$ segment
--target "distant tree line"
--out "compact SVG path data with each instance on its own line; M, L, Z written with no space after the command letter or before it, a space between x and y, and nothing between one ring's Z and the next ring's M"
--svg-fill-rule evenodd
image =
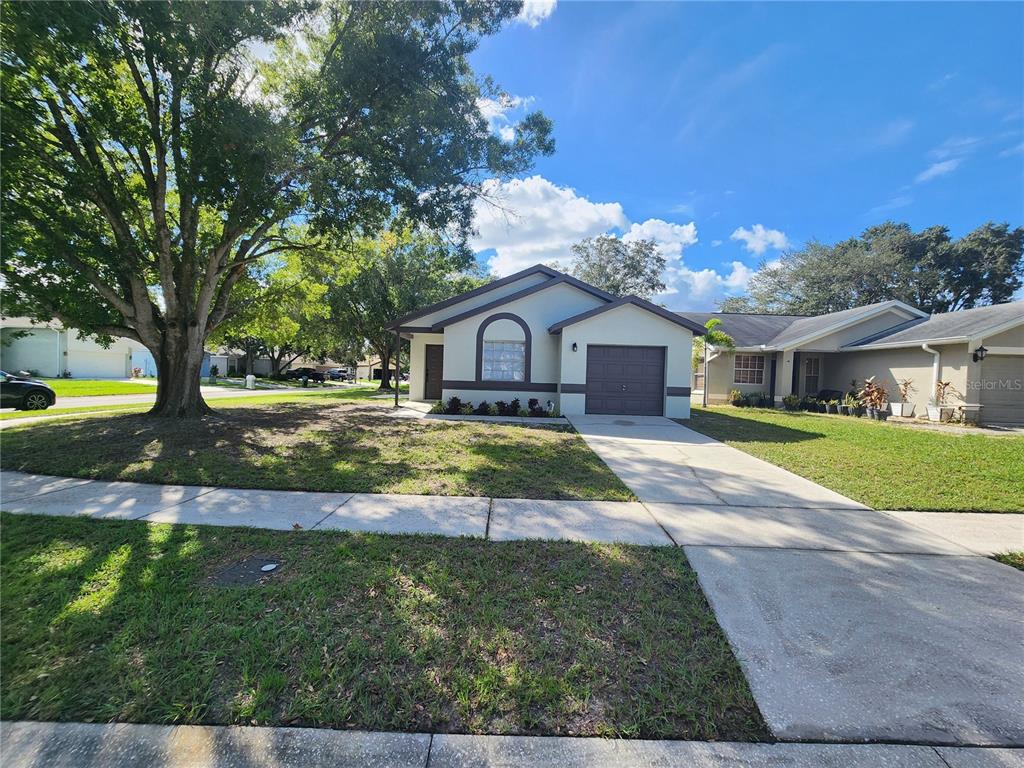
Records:
M900 300L932 314L1009 301L1024 283L1024 228L988 222L956 240L944 226L932 226L915 233L907 223L888 222L868 228L860 235L831 245L813 240L800 250L788 252L776 263L763 264L749 283L746 295L728 298L720 304L721 311L787 314L822 314L887 300Z

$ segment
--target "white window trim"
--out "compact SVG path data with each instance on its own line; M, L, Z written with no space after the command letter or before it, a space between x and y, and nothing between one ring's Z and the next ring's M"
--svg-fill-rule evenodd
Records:
M733 384L756 386L764 386L764 374L767 363L765 355L752 353L737 353L734 357L734 371ZM753 382L747 381L739 381L736 376L740 370L754 372L760 374L760 381ZM753 359L761 359L762 363L761 368L751 367L739 368L738 363L741 357Z

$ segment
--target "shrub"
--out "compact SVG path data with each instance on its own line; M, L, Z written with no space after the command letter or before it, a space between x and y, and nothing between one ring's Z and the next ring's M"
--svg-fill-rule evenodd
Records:
M526 409L521 409L516 413L520 417L528 417L532 414Z
M794 394L783 396L783 404L786 411L795 411L802 406L802 401L800 397Z
M545 417L549 415L549 411L545 408L541 406L537 398L532 398L528 400L528 414L532 417Z
M517 397L509 403L509 415L519 415L521 410L522 410L520 401Z
M446 411L445 405L441 401L437 401L437 402L433 404L428 413L435 414L444 414Z
M219 366L215 364L210 366L209 373L210 378L216 378L219 374Z
M462 406L460 411L460 415L474 415L474 409L471 403L467 403Z
M740 407L747 405L746 398L740 390L734 389L730 393L730 402L733 406Z
M504 401L498 400L500 401L496 401L495 406L497 412L496 415L502 416L506 416L510 415L509 404Z
M490 415L491 405L486 401L481 401L472 412L476 415Z
M461 399L453 395L447 402L444 412L450 415L458 415L462 413L463 405Z

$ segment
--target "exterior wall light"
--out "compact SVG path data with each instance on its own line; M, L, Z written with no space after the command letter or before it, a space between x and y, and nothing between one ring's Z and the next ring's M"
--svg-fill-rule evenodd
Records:
M575 352L578 350L578 346L576 342L573 342L571 347L573 352Z
M979 346L973 353L973 362L979 362L985 359L988 351L984 346Z

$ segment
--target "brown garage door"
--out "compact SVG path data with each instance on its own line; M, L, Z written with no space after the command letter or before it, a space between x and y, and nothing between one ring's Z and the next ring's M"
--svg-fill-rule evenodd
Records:
M1002 356L988 355L982 363L980 401L982 405L981 418L984 423L1024 425L1024 356Z
M665 376L665 352L664 347L587 345L586 401L585 409L587 414L663 415Z

